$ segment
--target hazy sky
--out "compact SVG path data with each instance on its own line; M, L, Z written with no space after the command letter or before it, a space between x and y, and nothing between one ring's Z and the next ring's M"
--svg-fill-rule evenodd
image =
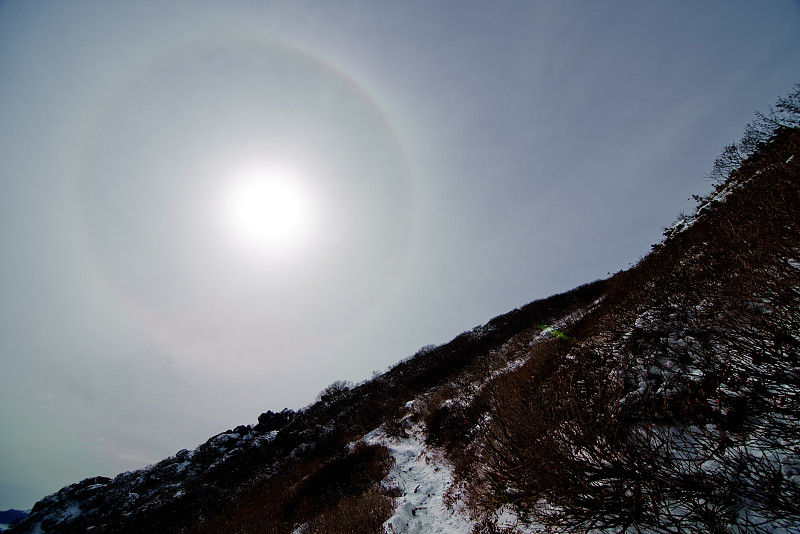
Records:
M142 467L236 425L254 423L261 411L308 406L323 387L337 379L361 381L430 343L439 343L520 305L624 269L645 254L682 210L690 209L689 195L711 189L704 177L722 147L738 139L747 121L800 81L800 4L796 1L547 2L231 1L41 2L10 0L0 3L0 507L28 508L39 498L79 479Z

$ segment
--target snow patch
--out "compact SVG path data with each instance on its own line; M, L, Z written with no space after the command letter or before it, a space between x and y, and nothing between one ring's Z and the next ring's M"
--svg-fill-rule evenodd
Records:
M381 428L364 436L364 441L370 444L378 444L387 447L395 461L395 465L384 482L386 487L399 489L403 494L395 500L397 505L393 516L384 523L384 532L392 534L467 534L473 531L474 525L463 505L456 499L447 499L458 490L453 479L453 469L440 452L425 446L420 428L416 426L411 429L408 437L400 439L387 436Z

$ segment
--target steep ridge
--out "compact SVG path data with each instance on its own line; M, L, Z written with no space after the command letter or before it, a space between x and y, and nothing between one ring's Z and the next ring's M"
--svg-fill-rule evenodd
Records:
M214 436L193 451L184 450L148 468L120 474L113 479L94 477L66 487L36 503L29 517L16 532L84 532L92 526L94 532L180 532L191 524L211 518L229 518L228 504L259 498L261 494L281 493L282 499L273 499L273 516L261 514L266 522L291 530L294 524L293 513L302 518L319 511L303 511L305 505L288 501L285 484L291 485L302 473L308 477L337 462L346 466L354 460L348 445L395 416L404 408L405 402L454 377L476 363L476 359L502 344L510 337L534 324L553 323L556 318L597 298L603 291L605 282L596 282L566 293L538 301L493 319L486 324L464 333L442 346L424 349L377 378L353 388L329 388L316 403L297 413L289 411L262 414L257 425L243 425ZM311 493L329 480L312 480L307 488L296 488L298 501L304 499L304 491Z
M698 197L698 210L666 231L665 240L631 269L501 315L439 347L427 347L380 376L354 387L334 383L306 410L262 414L258 424L238 426L144 470L83 480L41 500L14 532L298 532L430 532L645 531L786 532L800 529L800 367L800 113L800 87L767 115L759 115L740 144L728 147L715 166L718 187L707 197Z
M533 525L568 531L621 531L674 532L687 531L764 532L797 531L800 521L800 272L800 174L796 157L800 149L800 129L777 127L756 144L756 148L709 197L701 199L698 212L667 231L667 240L633 268L612 277L603 299L592 312L566 330L570 337L537 347L522 367L493 381L481 401L490 417L476 420L478 432L469 436L457 435L448 448L453 458L469 458L460 468L465 477L475 477L475 465L486 465L471 497L491 527L491 513L501 504L513 509L517 517Z

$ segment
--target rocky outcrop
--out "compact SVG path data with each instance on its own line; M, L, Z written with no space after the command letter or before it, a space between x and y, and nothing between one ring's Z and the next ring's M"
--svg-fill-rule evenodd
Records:
M270 411L261 414L258 418L258 425L254 426L254 430L262 432L267 432L280 429L289 424L295 417L295 412L287 408L277 413Z

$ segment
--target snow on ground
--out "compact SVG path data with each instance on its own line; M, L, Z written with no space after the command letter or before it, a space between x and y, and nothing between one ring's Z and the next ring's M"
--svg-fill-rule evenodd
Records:
M385 532L393 534L415 534L419 533L434 534L467 534L472 532L474 525L467 512L457 499L453 499L452 508L448 501L448 493L454 491L453 470L441 453L428 447L424 443L423 433L419 426L415 425L410 430L407 437L400 439L387 436L381 428L365 435L364 441L370 444L379 444L388 448L396 463L384 483L386 487L398 488L403 494L396 499L397 506L392 517L384 523Z

